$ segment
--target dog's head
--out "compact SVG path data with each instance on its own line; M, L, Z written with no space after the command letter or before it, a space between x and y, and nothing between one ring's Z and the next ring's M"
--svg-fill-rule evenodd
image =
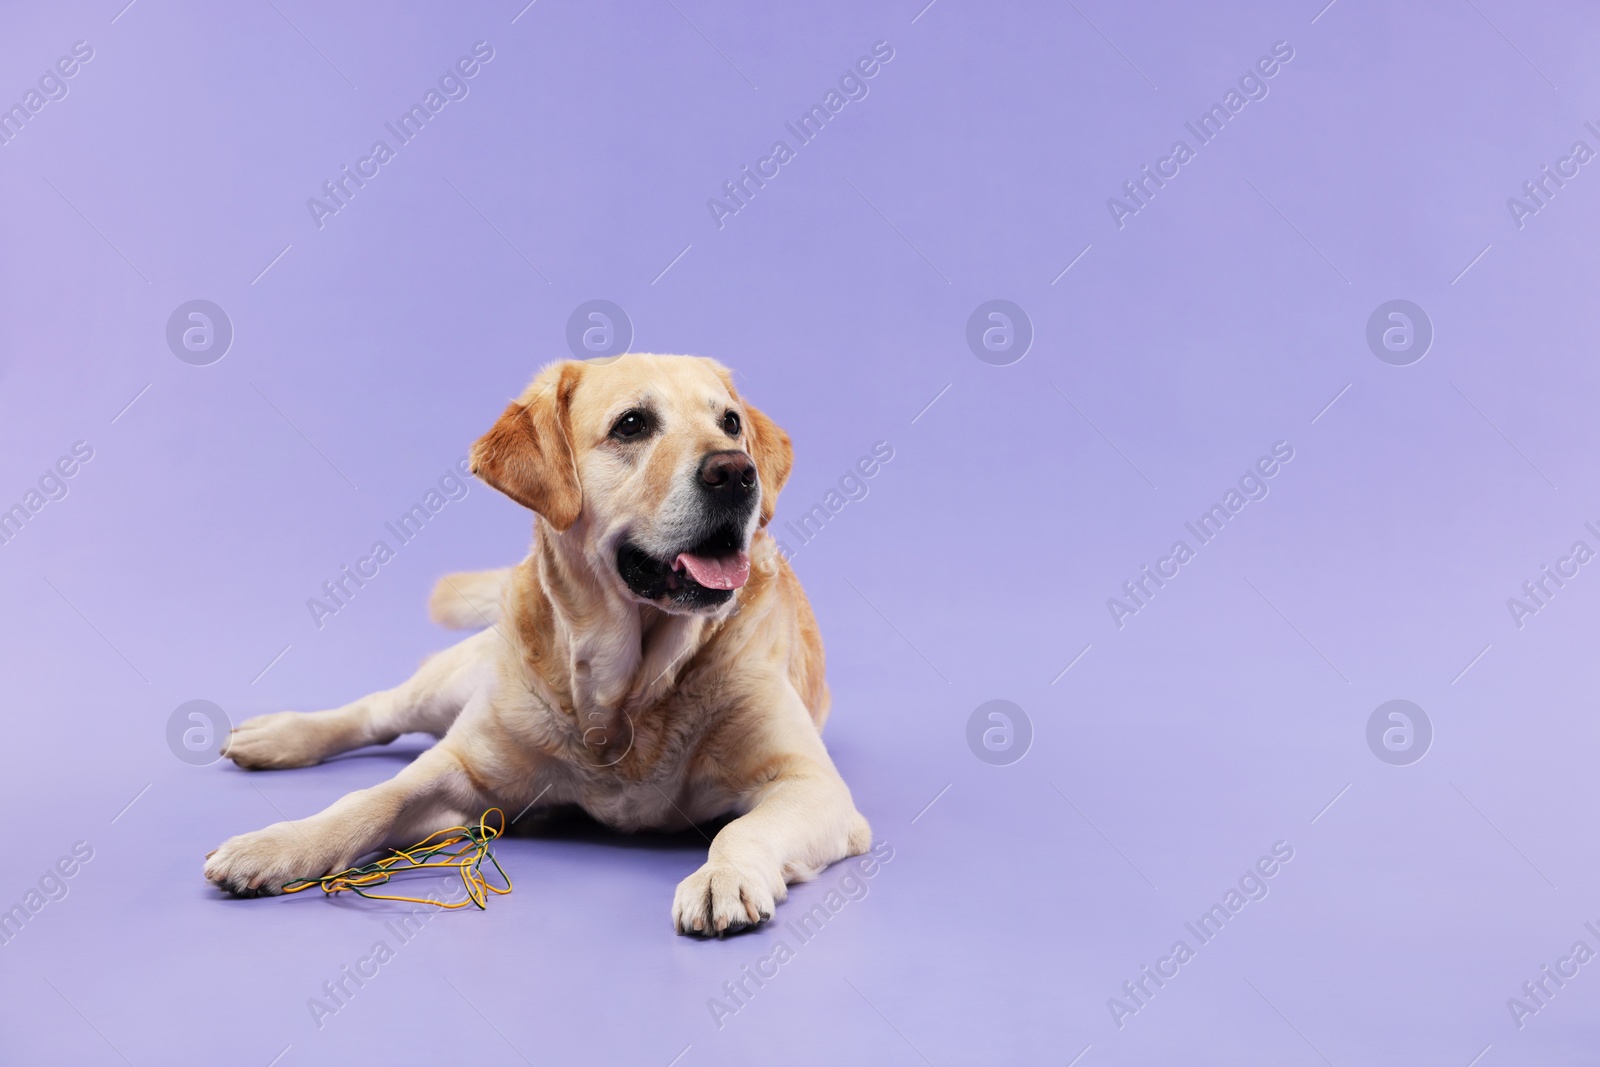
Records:
M631 354L605 361L567 361L547 366L471 450L471 467L478 478L534 511L561 537L576 537L600 580L616 582L626 596L675 613L713 612L730 602L749 576L751 538L770 519L793 458L789 437L761 412L738 397L728 370L709 358Z

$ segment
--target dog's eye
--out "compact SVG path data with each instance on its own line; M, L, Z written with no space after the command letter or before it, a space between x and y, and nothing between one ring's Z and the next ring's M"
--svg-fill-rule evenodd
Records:
M722 420L722 428L727 435L731 437L736 437L740 434L741 424L740 418L737 413L730 410L725 413Z
M650 421L647 413L637 410L631 410L624 413L616 422L611 429L610 436L620 439L629 439L637 437L647 431L650 426Z

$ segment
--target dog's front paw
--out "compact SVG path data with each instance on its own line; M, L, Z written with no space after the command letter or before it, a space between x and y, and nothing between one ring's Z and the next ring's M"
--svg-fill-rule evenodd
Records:
M673 920L677 933L691 935L720 936L769 921L776 904L788 895L781 873L764 874L724 861L709 861L677 886L673 907Z
M285 769L311 766L319 763L330 750L327 724L318 718L317 713L277 712L249 718L231 731L221 753L244 769Z
M304 822L280 822L257 831L230 838L208 856L203 870L208 881L235 896L251 897L281 894L284 885L301 879L314 878L345 869L350 864L332 848L318 843L315 831Z

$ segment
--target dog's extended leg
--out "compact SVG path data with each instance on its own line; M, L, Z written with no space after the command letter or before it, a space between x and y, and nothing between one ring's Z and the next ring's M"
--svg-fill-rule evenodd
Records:
M775 904L786 899L789 882L806 880L837 860L865 852L871 845L871 827L854 806L848 787L835 769L799 697L785 684L783 718L787 727L772 751L748 755L762 765L764 783L749 800L749 812L724 826L712 842L706 864L678 885L673 904L673 920L678 933L716 935L763 922L772 917Z
M430 749L388 782L350 793L321 812L304 819L277 823L227 840L208 856L204 870L207 880L238 896L277 895L285 884L298 879L318 877L346 869L363 856L386 845L398 846L412 843L439 829L472 821L494 802L477 789L448 739Z
M335 709L316 712L279 712L249 718L233 730L221 753L245 769L282 769L313 765L332 755L367 745L386 744L406 732L424 732L442 737L472 694L492 675L494 645L504 637L491 627L428 659L408 681L392 689L375 693Z

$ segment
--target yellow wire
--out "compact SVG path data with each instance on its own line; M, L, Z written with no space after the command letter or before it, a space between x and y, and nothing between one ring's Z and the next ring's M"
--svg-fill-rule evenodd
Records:
M488 891L502 896L513 891L511 880L491 854L490 843L504 832L505 817L500 808L491 808L481 814L474 839L473 829L466 826L455 826L436 831L419 842L377 861L318 878L293 881L282 888L285 894L297 893L316 885L329 895L350 890L366 898L436 906L447 911L472 904L481 909L487 908ZM450 905L438 900L363 892L363 888L386 883L393 874L426 869L456 869L469 898ZM506 881L504 889L491 883L480 869L487 858ZM499 816L500 827L491 827L488 821L491 814ZM433 860L442 853L448 856L448 860ZM414 854L427 852L421 861Z

